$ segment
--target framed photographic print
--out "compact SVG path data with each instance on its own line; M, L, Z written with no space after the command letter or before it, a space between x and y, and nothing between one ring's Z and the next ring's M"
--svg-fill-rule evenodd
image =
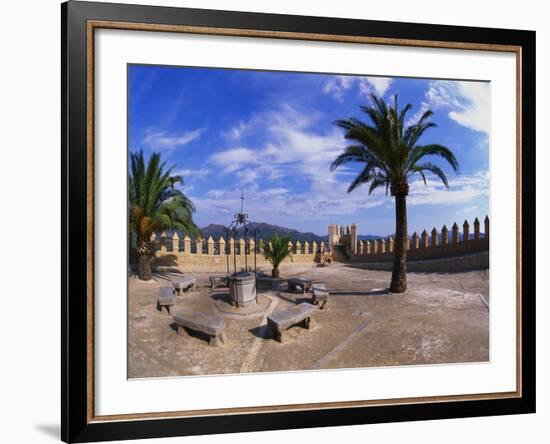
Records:
M62 5L62 188L63 192L62 337L62 440L81 442L535 412L535 32L524 31L69 1Z

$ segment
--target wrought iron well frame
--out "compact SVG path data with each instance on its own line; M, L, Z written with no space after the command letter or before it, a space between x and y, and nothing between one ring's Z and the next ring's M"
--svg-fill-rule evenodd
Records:
M241 205L240 212L235 214L234 218L228 226L224 228L226 244L225 243L225 248L227 271L228 276L231 276L229 262L231 253L233 256L233 274L237 274L236 257L236 235L239 228L243 226L243 238L245 242L244 261L245 271L248 272L247 245L250 252L250 231L249 227L248 214L244 212L244 194L241 194ZM254 249L253 253L254 261L254 275L257 279L257 241L259 230L255 227L252 231L254 242ZM231 234L234 241L233 246L233 251L231 251L230 244L230 236ZM244 252L240 252L241 256Z

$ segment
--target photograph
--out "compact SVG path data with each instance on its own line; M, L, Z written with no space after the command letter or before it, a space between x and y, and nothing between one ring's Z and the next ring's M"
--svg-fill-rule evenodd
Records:
M248 69L127 63L127 170L119 173L127 176L127 379L134 379L406 366L485 363L491 361L489 277L490 267L491 82L483 79L424 78L343 73L274 71Z
M11 444L125 442L227 444L360 443L403 444L538 443L537 436L548 436L550 347L540 338L549 338L550 280L544 280L550 243L544 227L550 217L545 178L550 160L545 104L550 98L550 28L543 3L530 0L514 8L468 0L448 9L437 0L383 2L267 0L34 0L6 3L1 30L6 67L2 71L3 168L0 175L5 242L1 293L6 299L2 320L2 441Z

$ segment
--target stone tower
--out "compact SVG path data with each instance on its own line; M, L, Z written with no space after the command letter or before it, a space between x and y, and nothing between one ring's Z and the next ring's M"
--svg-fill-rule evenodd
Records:
M328 248L334 251L336 245L344 245L346 248L347 255L353 254L357 254L358 248L357 227L355 223L350 224L352 225L340 226L336 224L330 224L328 227Z
M352 223L350 229L350 242L351 254L357 254L357 244L358 246L357 237L357 227L355 223Z
M328 247L332 250L334 249L334 245L338 244L340 239L339 233L339 229L338 225L334 224L330 224L328 227Z

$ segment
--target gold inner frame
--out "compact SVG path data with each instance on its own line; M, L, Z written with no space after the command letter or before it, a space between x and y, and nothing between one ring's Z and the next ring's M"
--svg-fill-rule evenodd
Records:
M522 293L521 285L522 270L521 266L522 248L521 230L522 226L521 204L522 200L522 156L522 112L521 101L522 79L521 75L522 59L522 50L520 46L476 43L438 41L338 35L207 27L121 22L113 21L87 20L87 198L87 376L87 417L88 423L96 422L169 418L177 418L296 411L395 405L517 398L522 396L522 335ZM96 416L94 410L94 227L94 31L99 28L142 31L188 33L194 34L317 41L401 46L414 47L470 50L494 52L510 52L516 55L516 391L508 392L400 398L377 400L349 401L282 405L159 412L152 412Z

